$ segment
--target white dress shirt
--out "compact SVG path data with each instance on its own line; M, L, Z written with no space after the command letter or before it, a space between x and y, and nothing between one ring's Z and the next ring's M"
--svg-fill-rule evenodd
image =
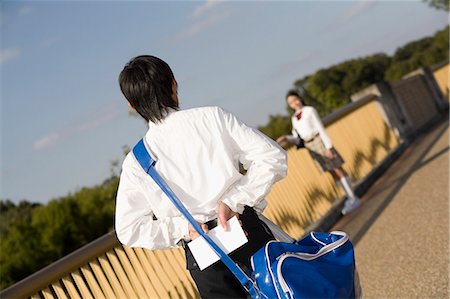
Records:
M269 192L274 183L287 175L287 156L285 151L275 142L260 132L247 126L231 114L217 107L205 107L178 111L174 110L159 124L149 122L149 129L145 137L149 152L157 161L155 168L197 221L204 223L217 217L219 203L223 202L236 212L242 213L245 205L254 207L257 212L261 212L267 204L264 198ZM189 240L188 222L151 178L141 167L131 152L124 159L117 195L115 225L117 237L124 244L130 247L141 247L151 249L160 249L177 247L177 242L182 239ZM245 176L239 172L239 160L247 171Z
M292 123L292 135L287 136L288 140L293 143L297 143L299 135L303 140L308 141L315 137L318 133L324 144L325 148L330 149L333 147L331 140L327 134L319 115L315 108L309 106L305 106L300 110L301 114L302 112L300 120L297 119L297 115L298 111L293 115L291 119Z

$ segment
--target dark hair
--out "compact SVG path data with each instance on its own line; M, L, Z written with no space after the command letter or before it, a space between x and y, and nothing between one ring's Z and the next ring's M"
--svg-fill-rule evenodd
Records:
M119 83L122 92L133 108L147 121L151 121L156 123L162 121L167 115L170 108L178 110L178 104L173 98L172 86L174 78L172 71L167 63L157 57L148 55L142 55L134 58L127 63L119 76Z
M295 96L299 99L303 106L305 105L305 103L303 99L296 90L289 90L286 95L285 97L286 101L288 97L291 96Z

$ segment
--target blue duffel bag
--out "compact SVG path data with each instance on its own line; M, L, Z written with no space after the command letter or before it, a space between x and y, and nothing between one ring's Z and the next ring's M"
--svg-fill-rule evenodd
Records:
M288 243L273 241L269 242L252 256L251 262L253 270L253 277L260 292L268 298L359 298L361 294L355 263L353 247L346 233L338 231L328 233L318 233L312 232L296 243Z
M347 236L344 232L320 233L311 233L299 241L291 243L275 241L271 241L253 255L251 260L253 273L246 273L205 233L182 203L154 168L156 161L151 157L144 143L141 139L133 149L133 154L142 167L151 177L186 218L200 236L206 240L209 245L254 299L270 298L359 298L361 294L355 265L353 247ZM276 235L284 239L291 239L277 227L269 225Z

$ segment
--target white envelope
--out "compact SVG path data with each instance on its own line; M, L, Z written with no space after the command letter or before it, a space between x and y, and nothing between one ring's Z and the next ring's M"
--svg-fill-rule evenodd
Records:
M213 241L227 254L235 250L248 242L248 240L236 216L235 216L228 221L228 230L226 231L219 225L207 233ZM192 252L193 256L201 271L221 259L219 257L202 237L199 237L187 244Z

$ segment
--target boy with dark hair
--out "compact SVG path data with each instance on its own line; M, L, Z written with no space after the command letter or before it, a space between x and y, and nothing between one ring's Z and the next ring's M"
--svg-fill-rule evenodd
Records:
M286 142L297 145L301 143L306 147L315 163L322 172L326 171L330 173L337 184L341 186L348 197L342 210L342 214L350 213L360 205L360 200L353 192L351 179L342 167L344 160L333 146L331 140L326 132L318 113L313 107L305 105L303 100L295 90L290 90L286 95L286 101L289 107L295 111L291 119L292 123L292 135L285 135L278 138L277 142L281 144Z
M128 62L119 77L120 87L131 108L141 115L149 123L149 129L144 138L147 148L156 159L156 169L206 232L217 223L227 229L227 221L237 214L246 233L249 242L229 255L243 268L248 268L251 255L274 236L258 216L267 204L264 198L269 192L274 183L287 175L286 153L281 147L263 134L239 121L235 116L217 107L206 107L180 110L176 80L168 64L155 56L139 56ZM130 247L153 249L175 248L181 245L185 248L187 267L203 298L244 298L248 295L225 265L220 261L200 272L186 243L199 236L149 176L143 171L131 152L124 159L117 196L115 229L120 242ZM239 161L247 171L243 176L239 171Z

